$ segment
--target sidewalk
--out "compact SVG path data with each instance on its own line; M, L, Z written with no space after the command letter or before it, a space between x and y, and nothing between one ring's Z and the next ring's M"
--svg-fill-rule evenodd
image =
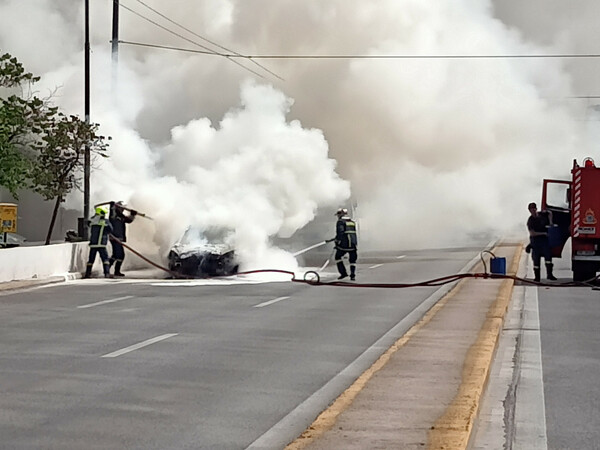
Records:
M0 284L0 292L3 292L16 290L32 288L49 284L53 284L81 278L81 274L77 273L65 273L67 274L43 278L33 278L25 280L18 280L2 282Z
M24 280L19 280L0 282L0 293L10 291L33 288L50 284L54 284L83 278L82 274L78 272L71 272L63 274L44 278L32 278ZM165 278L165 272L154 268L147 268L143 269L135 269L128 270L125 278L114 278L114 280L141 280L148 279L153 280ZM92 279L104 279L102 273L96 271L92 273Z
M504 318L511 297L513 280L465 279L439 302L326 410L313 423L297 440L287 446L285 450L380 449L466 449ZM507 257L507 273L516 274L522 249L522 244L505 243L494 249L495 255ZM478 265L472 271L479 272L484 270Z

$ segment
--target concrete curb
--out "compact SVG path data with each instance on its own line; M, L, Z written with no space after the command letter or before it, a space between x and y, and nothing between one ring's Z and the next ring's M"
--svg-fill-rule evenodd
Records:
M8 292L38 287L50 284L54 284L63 282L82 278L81 273L75 272L69 272L69 273L43 278L37 279L17 280L4 282L0 283L0 292Z
M437 420L429 434L428 449L463 450L467 449L474 423L479 410L480 401L487 383L488 377L512 294L514 284L514 280L504 280L499 290L496 300L488 310L487 317L475 342L469 350L463 368L462 382L455 398L442 417ZM523 244L518 244L512 256L511 264L507 273L513 275L517 273L523 248Z

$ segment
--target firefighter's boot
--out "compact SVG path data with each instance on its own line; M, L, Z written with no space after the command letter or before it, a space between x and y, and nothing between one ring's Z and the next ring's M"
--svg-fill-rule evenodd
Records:
M536 282L540 282L540 268L534 268L534 281Z
M121 272L122 261L116 261L115 266L114 276L122 277L126 275L125 274Z
M548 280L556 281L557 279L553 274L553 263L546 263L546 267L547 277Z
M353 264L351 264L350 267L350 276L351 280L355 280L356 278L356 266Z
M114 275L110 274L110 268L108 260L102 263L104 264L103 265L104 277L107 278L113 278L113 276Z
M337 267L340 274L341 275L337 278L339 279L343 279L347 277L348 276L345 265L344 265L343 261L339 261L338 263L337 261Z
M91 276L92 265L88 264L86 267L86 270L83 278L90 278Z

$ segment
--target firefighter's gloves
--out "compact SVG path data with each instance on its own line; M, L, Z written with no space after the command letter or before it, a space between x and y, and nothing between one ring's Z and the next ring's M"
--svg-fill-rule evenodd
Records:
M528 244L525 249L526 253L530 254L528 253L530 253L532 248L531 244Z
M139 213L135 210L131 210L130 213L132 217L134 217Z

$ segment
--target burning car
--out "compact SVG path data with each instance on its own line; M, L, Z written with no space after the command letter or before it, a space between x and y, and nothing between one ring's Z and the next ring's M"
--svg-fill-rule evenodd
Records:
M185 276L198 277L226 276L236 274L239 268L239 264L236 259L234 249L224 241L222 233L210 233L189 227L180 240L172 246L168 255L168 266L171 271Z

